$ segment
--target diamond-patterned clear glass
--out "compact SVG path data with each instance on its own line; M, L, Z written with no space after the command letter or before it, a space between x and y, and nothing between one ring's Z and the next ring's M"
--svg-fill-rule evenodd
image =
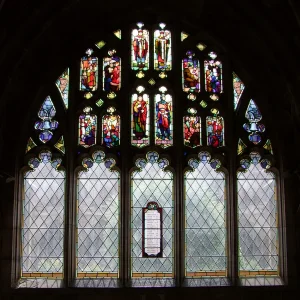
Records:
M217 276L226 276L226 234L225 211L225 183L224 174L213 169L209 163L191 163L190 164L196 167L193 171L189 171L185 173L185 259L185 267L186 277Z
M239 235L239 268L240 276L259 275L278 275L278 260L277 237L277 211L275 187L275 175L271 172L267 172L258 164L251 164L245 173L241 172L238 173L238 213Z
M63 257L64 223L64 214L65 176L63 172L60 172L53 168L50 161L44 160L32 171L26 173L24 177L23 225L22 232L22 277L63 277Z
M173 202L173 176L171 172L165 171L161 168L157 162L152 161L152 163L148 162L144 165L140 172L136 171L132 173L131 180L132 185L131 188L131 250L131 269L132 277L173 277L173 260L174 256L173 245L173 225L174 221ZM162 232L163 240L162 242L163 252L162 258L153 257L147 258L142 256L142 208L148 206L146 205L151 201L157 202L162 209L163 223L162 222L163 234Z
M88 277L119 277L119 181L120 177L118 171L112 171L105 166L105 162L94 163L87 171L78 173L78 184L77 188L78 202L77 231L77 278Z

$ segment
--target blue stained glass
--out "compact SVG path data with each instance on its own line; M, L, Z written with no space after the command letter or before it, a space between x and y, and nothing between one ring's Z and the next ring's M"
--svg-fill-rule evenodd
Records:
M61 165L62 159L58 158L59 159L56 159L51 162L51 166L55 169L56 169Z
M45 163L50 162L48 161L52 161L51 160L52 155L50 151L44 151L42 152L41 152L39 156L41 161Z
M93 165L93 161L89 158L84 158L82 161L82 163L83 167L87 168L91 168Z
M50 97L51 96L47 96L40 109L38 113L38 116L42 119L50 119L55 116L56 112L56 110Z
M41 142L45 143L49 141L53 137L53 133L50 131L44 131L39 134L39 138L41 141Z
M261 142L261 136L257 133L253 133L249 135L249 139L252 143L257 144Z
M114 159L110 158L106 160L105 163L104 162L106 168L108 168L108 169L113 167L116 163Z
M148 152L146 156L148 161L152 164L153 164L158 160L158 156L159 157L157 152Z
M92 156L95 162L99 163L103 161L105 157L105 153L102 151L97 151L93 153Z
M267 169L271 167L271 162L269 160L265 159L263 159L260 164L261 164L261 166L263 169Z
M37 158L33 158L29 160L28 165L32 168L37 168L39 166L40 162L41 161Z
M258 164L261 158L260 154L257 152L251 152L249 156L250 156L251 159L253 164L256 165Z
M240 162L241 167L245 169L248 169L250 165L250 161L246 159L242 159Z
M161 169L166 168L164 167L168 166L169 163L167 159L162 159L158 161L158 164Z
M245 116L250 122L259 122L262 118L261 112L259 110L257 106L253 100L251 99L248 106Z
M136 166L142 168L142 169L145 168L145 167L147 163L145 159L137 159L136 162Z
M190 159L188 163L190 167L193 167L191 168L196 169L199 165L199 164L198 160L194 159Z
M52 137L53 135L54 134L50 131L57 129L59 124L57 121L51 119L56 115L56 110L50 97L51 96L47 96L42 105L38 113L38 117L42 120L35 122L34 127L37 130L44 130L39 135L40 140L44 143L48 142Z
M211 167L214 169L219 168L221 166L221 162L217 159L212 159L210 163Z
M205 164L206 163L211 159L211 154L210 156L209 152L200 152L198 156L199 156L200 161Z

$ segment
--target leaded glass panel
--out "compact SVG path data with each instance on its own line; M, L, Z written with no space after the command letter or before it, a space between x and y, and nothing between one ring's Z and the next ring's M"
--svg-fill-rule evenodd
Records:
M227 267L226 258L226 236L225 203L225 181L224 174L213 169L214 165L204 160L201 162L195 159L191 159L188 164L194 169L185 173L185 250L186 254L185 263L185 273L187 277L216 276L225 276Z
M172 173L164 169L169 162L165 159L158 159L158 154L155 152L148 152L147 156L147 160L141 159L137 160L136 165L141 169L138 171L134 171L131 176L131 253L131 273L133 278L138 277L174 277L173 264L174 253L173 246L173 226L174 222L173 201L173 177ZM143 257L142 252L142 214L143 208L147 206L148 202L156 202L162 209L163 222L162 225L163 230L162 235L162 246L163 252L161 258L153 257Z
M35 158L30 160L29 165L34 169L25 174L24 179L23 221L22 232L22 263L21 265L22 271L21 277L63 277L64 219L65 174L56 170L61 161L51 161L51 152L46 152L40 155L40 159Z
M83 171L78 174L77 187L78 204L77 229L77 277L119 277L119 184L120 176L118 172L109 169L116 163L111 159L103 161L104 153L99 151L100 155L94 155L95 160L88 159L83 161L83 165L88 167L87 171Z
M274 174L271 172L266 172L262 166L256 159L252 159L253 163L250 164L247 172L238 172L238 215L239 237L239 272L240 276L272 275L278 275L277 214L277 210L276 195L275 191L276 187Z

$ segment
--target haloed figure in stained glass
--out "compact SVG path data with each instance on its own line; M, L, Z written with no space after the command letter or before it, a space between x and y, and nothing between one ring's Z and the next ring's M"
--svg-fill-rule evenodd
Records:
M155 40L155 52L157 59L157 64L155 67L156 70L164 70L170 68L169 58L170 54L169 52L170 46L170 35L169 31L167 31L161 30L158 37Z
M142 95L139 95L137 99L133 102L133 119L134 125L133 132L136 138L139 140L143 138L147 138L146 131L147 113L147 101L144 100Z
M120 61L120 57L119 57L115 54L115 50L112 50L109 54L112 56L104 58L104 91L109 92L114 92L119 91L120 87L120 74L121 70Z
M219 147L224 146L223 135L224 134L223 129L224 129L223 118L218 116L216 117L207 117L207 133L208 145L210 145L216 148Z
M199 92L200 90L200 79L199 64L198 60L193 58L194 53L192 51L188 51L187 54L187 58L183 59L183 70L184 80L183 84L184 84L183 88L185 92L192 91Z
M81 85L81 89L84 90L91 91L95 91L97 86L96 77L97 63L97 59L92 57L86 57L82 59L82 68Z
M147 60L148 46L148 42L146 38L142 29L139 29L138 31L138 35L134 37L133 44L134 59L139 69L140 68L145 68L146 58Z
M158 139L165 140L172 140L170 128L171 120L171 113L170 115L171 109L170 105L167 101L166 103L165 95L160 95L161 99L156 103L156 107L157 127L157 133L156 135Z

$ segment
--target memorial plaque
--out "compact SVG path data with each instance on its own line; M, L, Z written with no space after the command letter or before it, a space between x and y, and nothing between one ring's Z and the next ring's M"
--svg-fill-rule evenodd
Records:
M143 208L143 228L142 251L143 257L162 257L162 208L160 208L156 202L149 202L145 208Z

